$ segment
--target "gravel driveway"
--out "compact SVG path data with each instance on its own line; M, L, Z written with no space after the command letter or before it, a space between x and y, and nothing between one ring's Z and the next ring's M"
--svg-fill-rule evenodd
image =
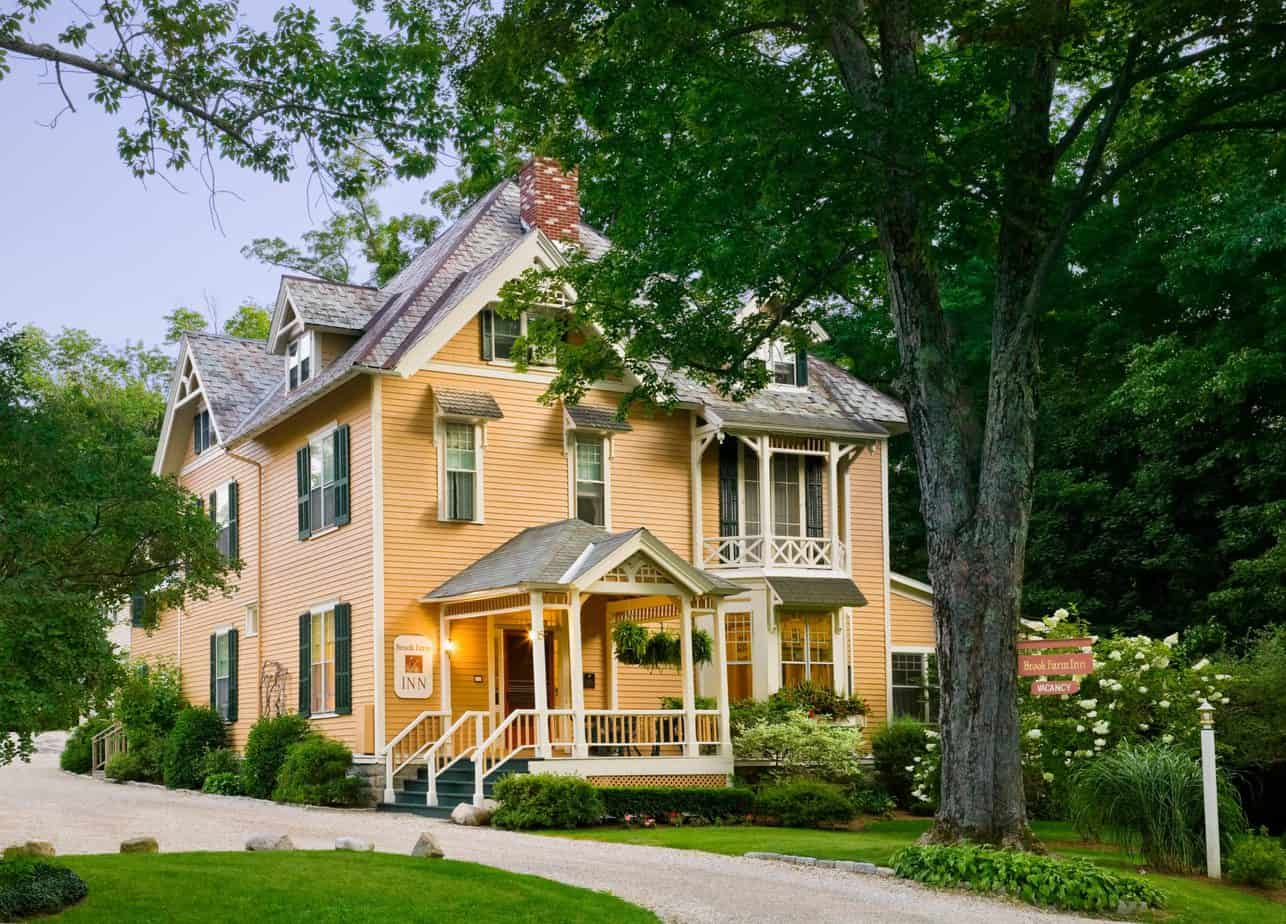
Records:
M421 830L432 830L449 858L470 861L612 893L653 910L667 921L696 922L938 922L992 924L1074 921L1078 919L1042 913L1023 906L925 890L911 884L862 875L689 851L573 840L460 827L418 817L282 806L255 800L170 791L143 785L115 785L59 771L54 750L41 750L30 763L0 768L0 845L28 839L51 840L60 854L115 852L123 838L145 835L157 837L162 851L241 850L248 833L287 833L298 848L331 849L337 836L351 835L373 840L378 850L407 854Z

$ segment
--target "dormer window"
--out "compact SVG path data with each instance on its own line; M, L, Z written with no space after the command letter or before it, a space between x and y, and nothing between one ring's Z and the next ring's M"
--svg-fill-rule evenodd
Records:
M808 385L807 368L807 354L802 351L791 351L783 344L773 343L769 350L768 369L771 381L774 385L804 387Z
M313 337L311 332L306 332L288 343L287 352L288 384L289 390L294 390L311 378L315 371L314 350Z

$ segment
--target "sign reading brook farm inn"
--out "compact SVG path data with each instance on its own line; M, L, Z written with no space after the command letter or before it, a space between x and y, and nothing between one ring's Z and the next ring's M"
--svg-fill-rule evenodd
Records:
M1033 682L1030 691L1032 695L1070 695L1079 692L1080 684L1076 677L1090 675L1093 671L1092 638L1071 638L1073 639L1027 640L1017 642L1019 677L1033 677L1046 678L1052 675L1073 675L1073 679L1065 680L1040 679ZM1052 649L1057 653L1047 653Z
M432 695L433 659L433 642L422 635L398 635L393 641L394 668L394 685L395 693L399 698L410 699L427 699Z

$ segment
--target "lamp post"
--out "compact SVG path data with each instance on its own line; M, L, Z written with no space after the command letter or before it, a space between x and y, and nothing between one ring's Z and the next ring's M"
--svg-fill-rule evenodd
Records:
M1213 708L1208 701L1203 700L1198 708L1201 722L1201 751L1207 864L1207 876L1213 879L1221 879L1221 865L1215 751Z

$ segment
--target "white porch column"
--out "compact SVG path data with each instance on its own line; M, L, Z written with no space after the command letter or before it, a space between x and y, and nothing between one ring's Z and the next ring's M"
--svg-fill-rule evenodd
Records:
M696 729L694 671L692 641L693 624L690 595L685 593L680 597L681 617L681 663L682 693L684 717L684 756L691 757L697 756L699 752L696 739Z
M762 564L766 567L773 563L772 544L775 516L772 507L772 499L773 493L771 475L770 438L765 435L758 437L758 454L760 473L759 483L761 532L763 537Z
M720 731L719 754L727 758L732 757L732 748L730 730L730 720L725 621L726 617L726 605L723 598L719 598L716 603L714 642L714 663L717 679L717 695L719 714L719 727Z
M539 758L546 759L550 757L548 717L547 672L545 656L545 639L543 593L535 590L531 595L531 622L534 698L536 717L536 751Z
M826 489L828 502L828 520L831 551L830 556L831 570L839 572L848 570L841 559L840 528L838 494L838 469L839 449L835 440L829 440L828 445Z
M582 602L580 592L571 588L568 615L568 659L570 667L571 706L573 713L573 757L588 757L585 730L585 712L581 612Z
M451 664L449 650L449 623L444 613L441 613L439 619L440 686L440 696L441 710L449 716L452 714L451 692ZM452 724L449 718L443 728Z
M696 426L695 415L693 415L690 440L692 519L692 550L691 561L697 567L703 567L703 490L701 464L704 445L701 438L696 434Z

